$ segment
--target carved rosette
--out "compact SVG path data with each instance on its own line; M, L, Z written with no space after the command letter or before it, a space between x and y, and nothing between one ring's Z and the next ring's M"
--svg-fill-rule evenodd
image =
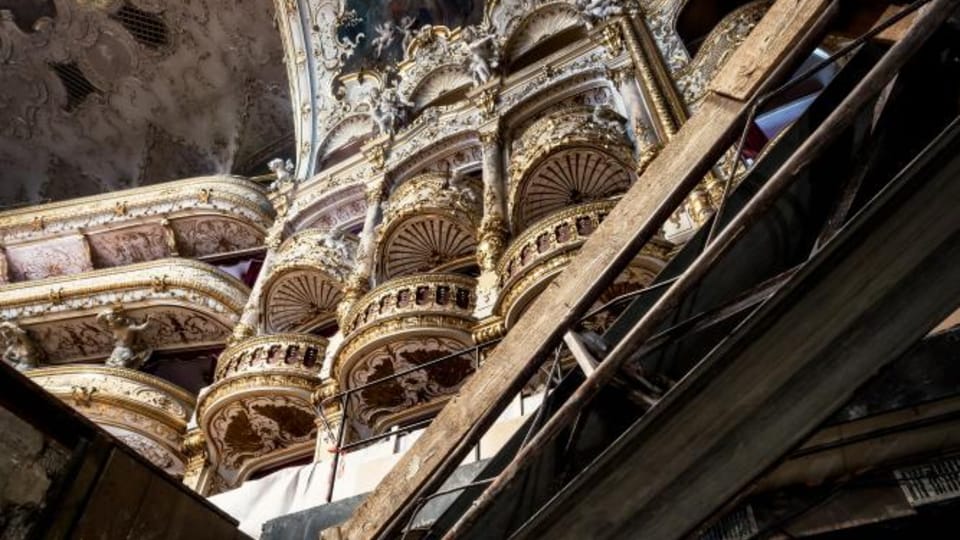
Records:
M529 302L543 290L552 278L559 274L573 258L582 244L616 205L617 200L607 200L583 204L555 212L532 224L509 245L499 263L497 272L501 281L501 291L494 312L503 317L508 329L518 319ZM636 287L644 286L653 276L670 254L670 247L664 242L656 241L646 245L631 266L646 267L649 271L640 273L629 270L622 277L644 275L636 280Z
M519 233L530 224L552 212L577 204L603 199L622 194L635 180L635 162L632 145L628 141L622 116L605 107L586 107L577 105L555 110L529 125L512 145L511 164L509 168L509 206L514 230Z
M379 275L386 279L423 272L435 272L470 264L473 260L477 244L476 232L482 211L481 204L482 188L478 182L467 178L452 180L440 174L428 173L406 181L394 190L388 201L378 241L376 258L379 264Z
M349 314L342 328L345 338L333 365L334 375L344 390L362 385L472 346L471 331L476 322L473 316L476 300L474 279L456 274L425 274L392 280L374 289L358 301ZM420 417L438 409L449 395L455 391L473 368L472 360L467 356L422 369L356 393L347 404L350 433L358 437L381 431L399 422Z
M46 390L59 398L130 446L144 457L173 476L183 476L186 460L180 449L188 421L195 407L195 400L189 393L161 379L135 370L84 365L42 368L30 371L27 376Z
M329 232L315 229L308 229L291 236L280 247L274 259L263 287L260 310L264 315L267 332L294 332L307 331L336 321L337 307L343 298L343 290L353 264L357 243L355 237L345 234L335 239Z
M255 471L273 464L312 453L316 433L315 412L310 396L320 382L320 371L328 340L319 337L301 334L278 334L252 338L228 347L221 355L217 364L215 382L199 397L197 418L212 451L211 461L217 464L219 473L229 485L236 486Z

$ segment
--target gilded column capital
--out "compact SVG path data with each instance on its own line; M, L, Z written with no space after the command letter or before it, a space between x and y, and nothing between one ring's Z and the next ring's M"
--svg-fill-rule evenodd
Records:
M501 141L500 130L496 127L479 132L478 137L485 152L489 151L498 147Z
M497 263L502 255L507 243L508 229L505 219L501 215L491 214L486 214L481 223L478 236L477 261L482 271L495 271Z
M488 119L492 118L496 115L497 103L500 90L498 87L485 89L478 93L475 99L475 105L479 108L482 119Z
M188 460L188 464L187 468L188 472L192 463L199 462L201 466L206 462L209 457L206 438L202 431L198 428L192 428L185 433L181 446L181 451Z
M373 169L378 172L384 169L386 162L387 145L384 143L376 143L362 150L363 155L365 156Z
M364 194L365 200L368 206L379 206L385 195L385 190L386 182L383 176L370 181L365 185Z

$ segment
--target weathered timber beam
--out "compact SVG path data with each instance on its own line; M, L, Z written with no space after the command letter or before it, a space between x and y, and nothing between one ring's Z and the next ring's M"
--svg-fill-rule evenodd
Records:
M679 385L558 496L517 538L634 538L640 530L645 540L679 539L775 463L848 400L858 387L888 362L895 359L945 317L960 301L960 220L952 210L960 198L960 157L960 120L932 146L933 152L919 161L821 251L742 328L695 368Z
M830 0L778 0L721 70L697 113L680 129L584 245L574 260L531 305L527 312L492 353L481 370L468 381L345 524L324 533L323 538L371 538L388 536L402 525L405 511L417 499L435 489L460 463L480 435L484 433L566 332L651 238L728 147L747 112L752 97L792 68L794 62L808 53L835 4Z

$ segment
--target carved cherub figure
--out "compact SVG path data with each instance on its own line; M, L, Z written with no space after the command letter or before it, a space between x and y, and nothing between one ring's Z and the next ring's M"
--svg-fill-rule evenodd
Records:
M619 4L617 0L576 0L576 4L586 20L588 27L592 27L595 22L613 16L622 14L623 8Z
M371 114L381 133L384 134L393 134L404 117L406 108L414 107L414 104L408 100L403 98L395 88L389 86L381 92L373 92L372 97L375 101L375 105L372 109Z
M455 176L447 181L444 187L451 192L452 197L452 201L455 206L468 213L472 212L477 207L479 200L477 194L469 185L465 183L463 177Z
M268 164L268 168L276 174L277 179L269 185L268 190L275 191L284 185L293 181L294 164L289 158L285 161L281 158L273 158Z
M401 19L397 28L403 35L402 46L405 52L414 37L416 32L413 29L414 24L416 23L416 19L411 16L403 16Z
M382 56L384 50L392 44L397 34L398 27L393 23L389 21L385 21L375 27L376 37L371 41L371 45L376 48L376 57L379 58Z
M482 84L489 80L493 69L498 66L497 54L495 47L495 34L479 31L472 27L467 27L463 29L462 37L470 54L470 69L477 85Z
M343 232L337 229L333 229L323 234L319 241L321 249L323 249L334 256L340 262L347 264L351 261L350 250Z
M592 110L590 122L602 128L622 133L625 131L625 126L626 118L619 114L612 108L603 104L595 104Z
M0 326L0 340L4 349L2 358L19 371L26 371L38 367L44 356L43 350L38 347L29 336L17 323L10 321L1 321Z
M148 358L152 350L144 345L142 338L142 332L148 328L152 322L152 318L148 316L145 320L139 321L127 315L121 309L111 308L97 315L97 321L103 326L112 332L115 344L112 352L105 364L110 367L121 367L133 369L138 369Z

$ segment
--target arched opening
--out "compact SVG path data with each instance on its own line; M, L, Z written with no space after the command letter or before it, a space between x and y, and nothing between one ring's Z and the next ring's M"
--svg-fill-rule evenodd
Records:
M509 63L507 67L508 73L516 72L528 66L538 63L552 54L575 42L587 38L585 27L581 25L571 28L569 28L547 38L529 50L523 53Z
M724 17L738 8L750 3L755 0L689 0L680 11L676 24L676 29L691 57L695 56L706 38L710 33Z

